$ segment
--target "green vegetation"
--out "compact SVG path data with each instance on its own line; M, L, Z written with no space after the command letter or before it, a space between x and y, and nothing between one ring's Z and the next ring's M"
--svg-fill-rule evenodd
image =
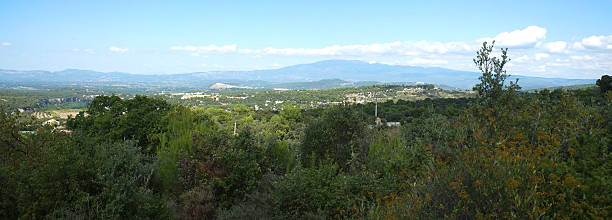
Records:
M288 104L304 109L323 107L340 104L352 104L357 103L364 104L370 102L391 100L395 102L402 100L405 101L413 101L426 99L447 98L463 98L474 97L474 93L470 91L458 91L444 90L437 88L433 85L385 85L380 85L357 87L319 90L265 90L243 89L234 89L207 91L188 93L169 93L158 94L158 96L166 100L172 104L179 104L191 107L201 106L223 108L231 108L236 105L242 105L257 110L278 110Z
M612 76L606 75L602 76L601 79L596 80L596 86L597 84L603 93L604 93L612 90Z
M0 201L0 219L28 218L225 219L552 219L610 219L612 212L612 93L600 82L597 89L589 89L519 92L516 82L507 82L505 49L501 59L490 57L493 45L484 44L474 61L482 71L481 83L476 86L477 94L453 97L440 97L444 92L431 87L380 86L314 91L251 91L247 99L223 106L212 104L189 104L180 100L194 100L167 96L122 98L118 96L98 96L89 101L87 111L67 120L67 133L10 109L0 110ZM261 94L264 101L273 95L285 101L275 109L252 109ZM408 90L434 94L431 98L398 99L396 95ZM341 103L310 107L310 102L320 98ZM363 103L357 101L347 102L347 94L364 93ZM378 116L383 124L376 124L374 100L378 100ZM243 90L226 91L226 96L245 95ZM400 122L402 126L388 126L383 122Z
M103 92L95 90L79 89L56 89L58 90L40 91L5 90L0 90L0 104L13 110L19 109L26 110L31 110L35 109L40 111L62 109L83 109L87 108L87 104L98 94L104 94Z

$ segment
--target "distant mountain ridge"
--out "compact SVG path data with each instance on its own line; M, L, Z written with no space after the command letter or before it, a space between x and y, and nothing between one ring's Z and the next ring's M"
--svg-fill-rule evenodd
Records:
M313 63L295 65L276 69L245 71L216 71L158 75L142 75L117 72L99 72L87 70L69 69L54 72L37 70L31 71L0 70L0 83L14 83L73 85L79 85L83 84L92 85L123 84L146 86L191 87L208 87L216 83L224 83L239 86L245 86L257 88L266 88L278 85L284 85L290 89L318 89L317 85L304 86L304 83L318 81L325 82L325 88L365 85L379 83L418 82L441 85L463 89L471 89L478 81L480 73L447 69L435 67L427 67L392 65L350 60L327 60ZM513 75L509 80L519 79L519 85L527 90L541 88L595 83L596 79L580 79L548 78ZM332 82L324 80L337 80Z

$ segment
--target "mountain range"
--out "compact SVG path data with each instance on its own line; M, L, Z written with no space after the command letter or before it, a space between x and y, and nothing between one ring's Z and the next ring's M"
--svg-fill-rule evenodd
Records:
M263 88L308 89L316 89L370 85L380 83L420 84L424 83L438 85L444 88L471 89L479 80L480 73L447 69L435 67L426 67L395 65L390 65L349 60L327 60L308 64L300 64L276 69L245 71L217 71L154 75L146 75L117 72L99 72L87 70L71 69L60 71L34 71L0 70L0 84L23 85L29 86L44 85L70 86L91 85L113 85L169 87L198 88L207 88L216 83L224 83L242 87ZM516 75L512 75L509 80L519 79L519 85L524 89L532 89L573 85L594 84L597 79L582 79L548 78Z

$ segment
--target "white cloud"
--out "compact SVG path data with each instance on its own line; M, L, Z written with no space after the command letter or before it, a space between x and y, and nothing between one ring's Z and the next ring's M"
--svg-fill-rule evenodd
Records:
M335 45L318 48L283 48L269 47L261 49L239 48L235 45L226 45L222 46L212 45L199 47L190 45L186 46L173 46L169 48L172 50L205 53L233 53L262 55L286 55L290 56L294 55L307 56L385 56L389 55L400 56L416 56L424 54L430 55L435 54L460 53L472 53L478 48L478 44L474 43L456 42L434 42L426 41L406 42L396 41L396 42L365 44L343 45Z
M603 36L590 36L592 37L584 38L581 43L586 46L591 47L601 47L603 43L602 44L602 40Z
M428 66L437 65L446 64L449 62L445 60L444 60L422 59L424 58L415 58L405 64L412 65L423 65Z
M612 35L608 35L610 36L592 36L582 39L578 44L583 47L585 48L594 49L612 49Z
M264 50L259 50L254 53L260 53L274 55L331 55L331 56L335 55L339 55L340 51L339 52L340 46L336 45L335 46L323 48L314 49L300 48L276 48L270 47L262 49Z
M207 46L203 46L199 47L199 51L204 52L232 52L236 51L237 46L235 45L225 45L220 47L215 45L211 45Z
M128 51L128 49L126 48L120 48L115 46L111 46L110 48L109 46L109 51L114 52L120 53L124 53Z
M581 44L583 43L578 42L574 42L572 45L571 49L578 50L583 50L585 49L583 45Z
M8 42L2 42L1 45L4 46L11 46L12 44Z
M572 64L568 62L568 60L561 59L557 59L553 62L549 63L547 63L548 66L557 67L570 67Z
M528 60L530 58L526 55L524 55L522 56L512 60L513 61L520 62L518 63L523 62L524 62Z
M326 55L330 56L343 55L361 55L370 54L368 55L377 54L414 54L416 51L410 51L400 42L392 42L390 43L362 45L336 45L320 48L277 48L269 47L262 50L257 50L251 51L254 53L276 55Z
M451 42L447 43L435 42L419 41L414 45L418 48L426 52L436 52L440 54L443 54L449 52L471 52L475 51L478 47L478 44L470 44L462 42Z
M424 53L429 53L438 54L471 52L475 50L475 45L471 45L461 42L450 42L446 43L440 42L430 42L426 41L410 42L401 42L396 42L369 44L347 45L336 45L320 48L278 48L270 47L259 50L247 50L245 49L238 51L258 54L279 55L303 55L326 56L367 56L371 55L376 56L386 55L409 56L415 56Z
M443 54L448 52L449 50L449 48L445 45L444 44L439 42L435 42L419 41L414 44L416 47L426 52L432 53L433 52Z
M566 50L568 43L564 41L554 41L556 42L545 43L543 46L548 52L553 53L567 53L567 50Z
M569 57L573 60L580 61L588 60L592 60L595 58L593 57L588 55L585 55L581 56L571 56Z
M489 55L491 57L496 57L501 58L502 53L498 50L496 50L492 51Z
M520 30L516 30L509 32L503 32L492 38L484 38L479 40L480 42L485 41L490 41L495 40L497 45L504 47L527 47L535 45L542 42L546 37L547 30L544 28L536 26L528 26L527 28Z
M538 53L535 55L535 59L539 61L539 60L548 58L550 55L546 53Z
M219 46L212 44L208 46L171 46L171 50L205 53L233 53L263 55L286 55L290 56L294 55L307 56L422 56L426 56L434 54L464 53L472 53L478 49L482 41L478 42L432 42L423 40L421 41L399 41L384 43L364 44L342 45L334 45L318 48L283 48L269 47L261 49L242 48L238 49L237 45L227 45ZM490 40L495 39L500 46L506 46L519 47L539 43L546 38L546 29L536 26L529 26L524 29L501 33L493 38L484 38ZM560 45L564 42L552 42L548 47L553 51L562 50L567 45Z
M546 72L547 70L547 65L537 65L539 66L535 66L531 68L531 71L536 72Z
M174 50L184 51L197 52L208 53L213 52L224 53L233 52L237 51L237 46L235 45L228 45L218 46L216 45L212 44L208 46L202 46L198 47L189 45L190 46L173 46L169 49Z

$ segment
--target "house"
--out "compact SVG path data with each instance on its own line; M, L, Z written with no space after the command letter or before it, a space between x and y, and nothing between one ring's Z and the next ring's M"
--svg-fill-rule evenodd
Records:
M54 119L50 119L50 120L45 121L41 124L44 126L45 125L56 126L60 124L59 121L58 121Z
M386 122L386 125L389 127L400 127L401 125L401 123L399 122Z

